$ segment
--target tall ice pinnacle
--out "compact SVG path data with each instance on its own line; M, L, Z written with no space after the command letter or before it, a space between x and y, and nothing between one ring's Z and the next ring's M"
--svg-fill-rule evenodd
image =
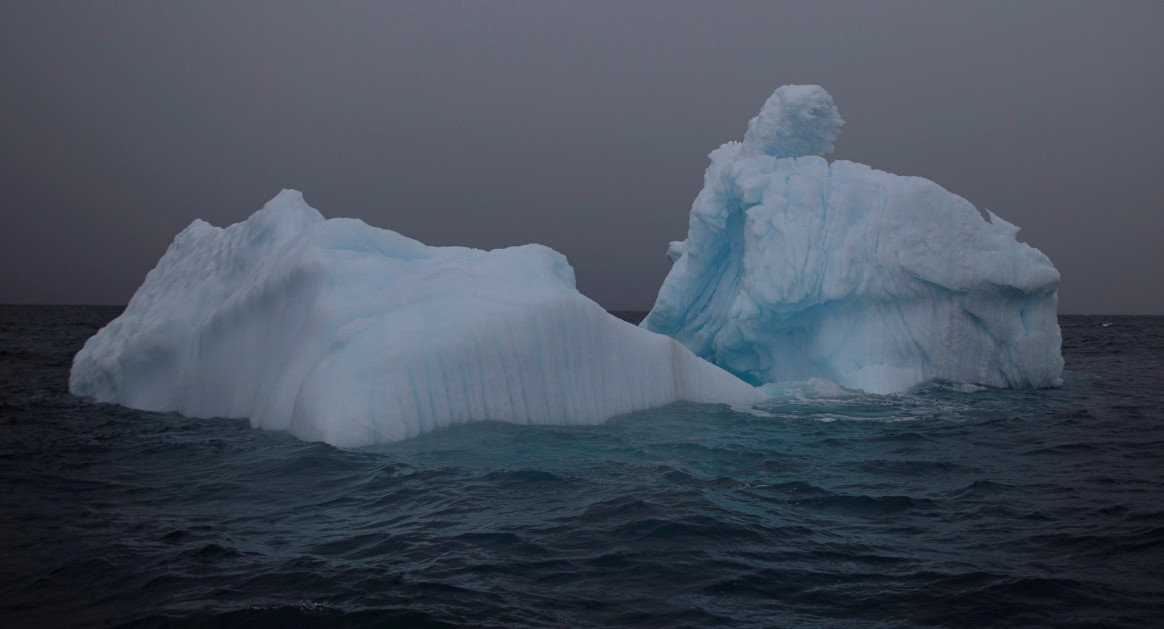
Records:
M1045 254L1015 239L1018 228L991 213L988 222L971 203L923 178L898 176L844 160L831 163L819 156L831 151L843 122L829 94L820 86L785 86L776 90L750 124L742 143L730 142L713 151L702 189L692 207L687 241L671 243L667 254L675 263L642 327L675 337L692 351L755 384L823 378L878 394L900 391L934 378L1006 387L1045 387L1058 385L1063 365L1056 311L1059 274Z
M787 85L777 89L766 101L759 114L750 121L743 141L742 156L767 155L780 158L810 155L824 155L833 152L835 141L844 123L832 98L822 87L814 85Z

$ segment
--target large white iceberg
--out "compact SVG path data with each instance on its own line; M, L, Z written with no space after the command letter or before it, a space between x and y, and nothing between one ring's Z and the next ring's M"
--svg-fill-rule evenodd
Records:
M1018 228L990 212L987 221L972 204L924 178L898 176L855 163L826 160L843 122L829 94L818 86L784 86L775 91L749 126L742 143L730 142L711 153L704 185L692 208L687 241L672 243L667 255L675 262L643 327L677 338L694 352L755 384L825 378L844 386L879 393L897 392L933 378L1004 387L1045 387L1058 385L1063 365L1056 311L1059 274L1042 252L1016 240Z
M348 447L402 439L445 425L480 420L554 424L594 424L615 415L678 401L748 404L764 398L756 389L693 354L673 339L622 322L576 291L572 269L561 254L537 244L490 251L453 247L433 247L353 219L325 219L295 191L284 191L246 221L222 229L197 220L181 232L135 294L124 313L89 339L74 361L69 384L74 394L145 410L170 411L197 417L248 417L254 426L287 430L299 437Z

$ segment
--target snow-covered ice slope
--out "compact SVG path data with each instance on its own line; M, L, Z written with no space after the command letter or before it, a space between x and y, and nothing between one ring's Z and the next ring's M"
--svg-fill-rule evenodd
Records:
M755 384L822 378L875 393L896 392L934 378L1005 387L1045 387L1058 385L1063 365L1056 311L1059 274L1042 252L1016 240L1017 227L991 213L986 221L973 205L924 178L898 176L844 160L831 163L816 155L829 153L843 123L829 94L818 86L786 86L776 90L749 126L743 142L729 142L712 153L703 188L693 204L687 241L672 242L667 255L675 262L643 327L677 338L693 351Z
M746 404L764 398L756 389L693 354L672 338L648 332L611 316L575 289L573 271L561 254L537 244L490 251L453 247L433 247L352 219L325 219L295 191L284 191L246 221L223 229L197 220L180 233L132 299L124 313L90 339L74 359L69 388L75 394L145 410L174 411L190 416L248 417L254 426L289 430L300 438L349 447L401 439L449 424L488 419L525 423L566 424L596 423L615 415L681 400Z

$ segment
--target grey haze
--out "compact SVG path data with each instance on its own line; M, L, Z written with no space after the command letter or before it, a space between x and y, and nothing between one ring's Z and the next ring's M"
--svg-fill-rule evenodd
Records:
M726 140L741 139L748 120L779 84L814 83L829 89L847 122L833 154L902 175L921 175L1023 227L1019 237L1048 254L1062 273L1060 312L1163 313L1164 206L1164 4L1157 2L555 2L427 3L188 2L9 2L0 3L0 188L4 196L0 241L0 303L124 303L178 231L196 217L221 226L242 220L283 188L297 188L327 216L354 217L432 244L490 248L539 241L569 256L581 291L611 309L648 309L667 270L666 243L685 237L688 214L711 150Z

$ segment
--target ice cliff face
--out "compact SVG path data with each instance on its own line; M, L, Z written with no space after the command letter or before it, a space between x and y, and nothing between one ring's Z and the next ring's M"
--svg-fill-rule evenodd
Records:
M712 153L703 188L692 207L687 241L670 244L668 254L675 263L642 327L672 336L699 355L756 384L822 378L875 393L898 392L929 379L944 379L1004 387L1046 387L1058 385L1063 365L1056 311L1059 274L1042 252L1016 240L1018 228L991 213L987 222L972 204L923 178L898 176L846 161L828 162L817 155L829 153L843 123L830 96L819 86L785 86L776 91L749 125L742 143L727 143Z
M181 232L119 317L92 337L74 359L69 386L73 393L144 410L173 411L196 417L248 417L254 426L289 430L298 437L347 447L397 440L451 424L487 419L526 423L565 424L596 423L618 414L681 400L746 404L765 397L729 373L697 357L673 339L643 330L617 319L575 290L573 272L562 255L536 244L491 251L452 247L433 247L352 219L325 219L295 191L285 191L244 222L222 229L198 220Z

